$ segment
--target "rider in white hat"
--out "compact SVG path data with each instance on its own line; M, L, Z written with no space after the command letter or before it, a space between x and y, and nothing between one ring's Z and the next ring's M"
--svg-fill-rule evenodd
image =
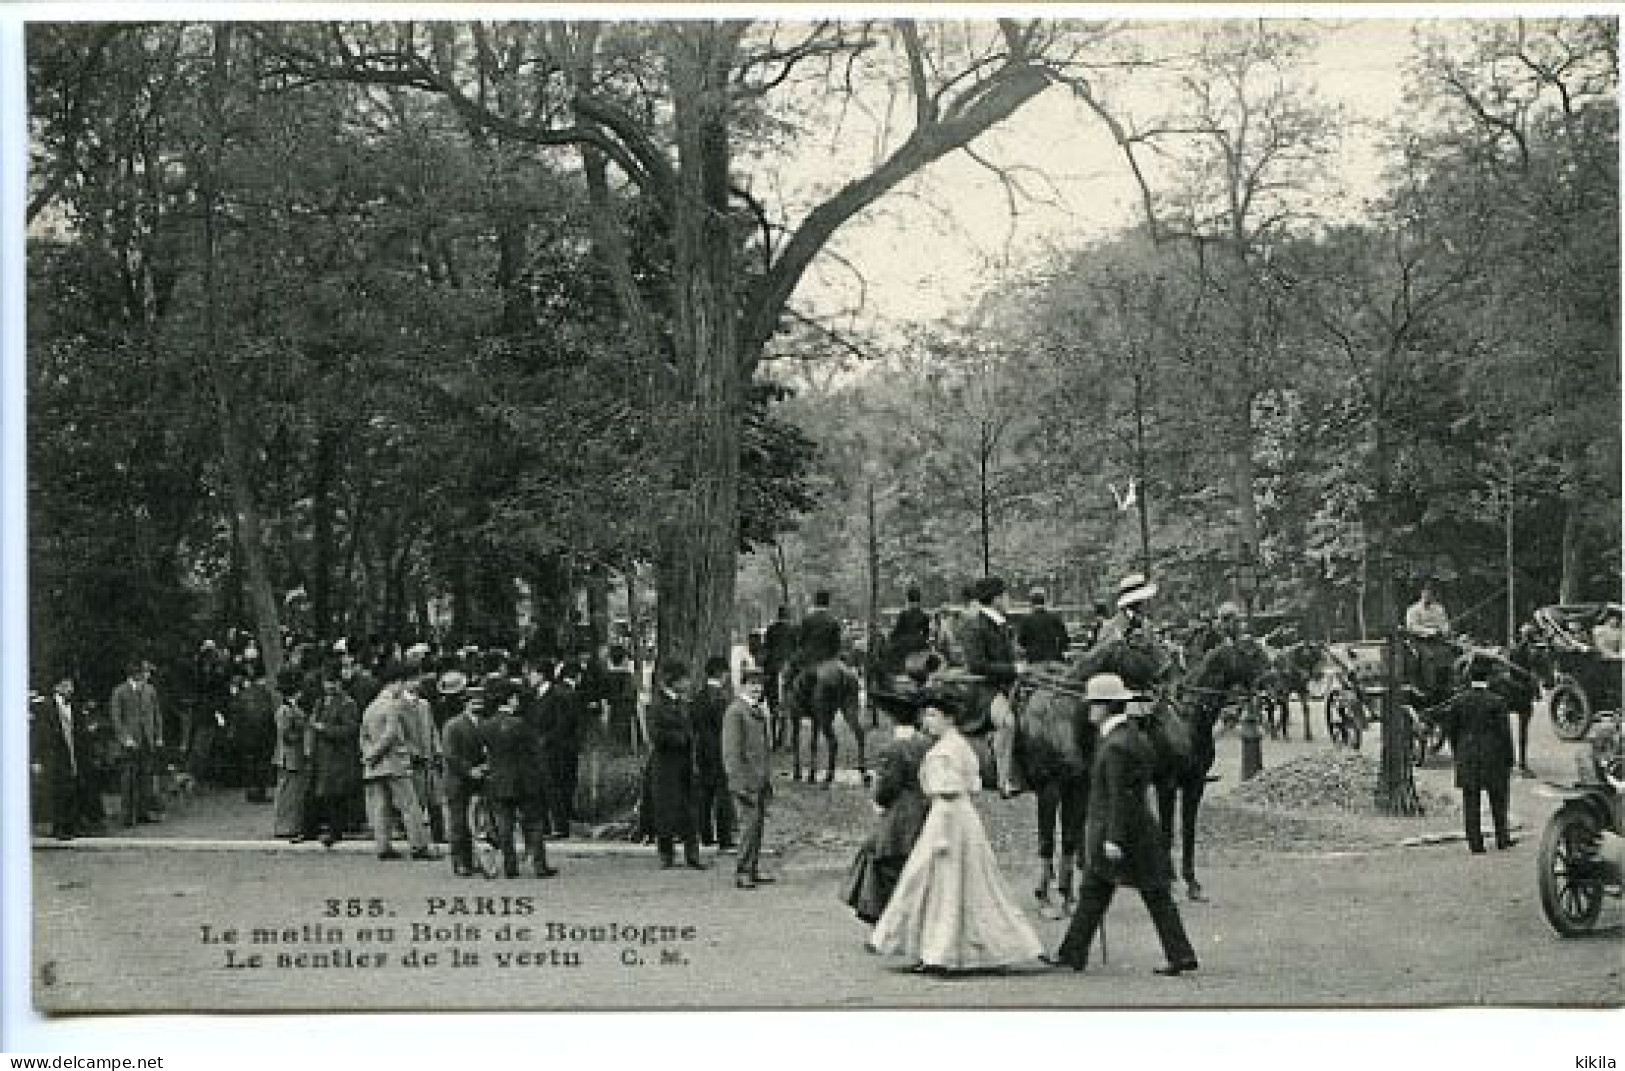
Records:
M1149 581L1143 573L1135 572L1123 578L1118 584L1117 613L1102 625L1096 643L1101 644L1122 639L1139 630L1144 625L1146 604L1158 593L1158 585Z

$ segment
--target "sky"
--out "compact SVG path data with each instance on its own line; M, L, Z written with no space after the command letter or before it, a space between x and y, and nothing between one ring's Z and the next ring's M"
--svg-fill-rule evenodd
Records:
M1013 218L1000 181L962 153L936 163L906 196L893 196L849 223L831 245L838 257L823 257L810 272L796 298L802 306L826 314L864 303L856 322L871 325L937 320L966 308L992 283L1049 252L1127 229L1144 219L1136 184L1102 123L1064 91L1051 89L976 144L980 153L1002 164L1022 163L1038 168L1047 180L1028 183L1043 199L1019 202ZM1341 190L1328 190L1327 206L1345 215L1379 189L1382 164L1374 125L1392 117L1402 106L1404 70L1416 22L1384 19L1322 22L1325 38L1309 57L1303 73L1327 102L1342 107L1348 117L1331 170ZM1121 98L1135 113L1148 113L1157 103L1150 88ZM797 165L826 178L831 165L815 156L832 148L824 144Z

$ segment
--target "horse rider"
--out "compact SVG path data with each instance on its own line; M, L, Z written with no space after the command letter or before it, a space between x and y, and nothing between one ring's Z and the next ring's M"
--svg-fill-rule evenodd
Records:
M1047 608L1047 594L1043 588L1033 588L1029 594L1030 612L1021 618L1017 626L1017 640L1026 661L1030 663L1056 663L1064 661L1067 649L1071 642L1063 619L1055 612Z
M931 645L932 622L930 617L922 608L922 593L918 586L910 586L906 592L907 605L899 614L889 638L887 654L888 663L899 673L910 655L928 650Z
M1450 669L1453 659L1450 619L1442 603L1438 601L1435 583L1430 579L1423 581L1418 601L1406 609L1404 629L1418 655L1420 681L1429 696L1436 696L1448 691Z
M1158 592L1158 586L1138 572L1125 576L1118 585L1117 613L1100 626L1095 644L1084 657L1097 664L1097 672L1116 672L1129 688L1142 695L1149 694L1167 672L1171 664L1170 656L1154 635L1147 613L1150 602Z
M791 687L797 702L793 715L799 717L811 710L813 690L819 667L840 657L842 642L842 628L830 610L831 596L828 590L818 590L814 596L814 608L803 619L797 632L795 654L791 663L793 674Z
M970 686L970 704L958 724L962 734L974 737L995 729L994 758L1000 791L1008 796L1018 791L1014 770L1014 717L1009 700L1018 676L1016 651L1010 626L1005 615L1005 581L995 575L974 581L968 592L975 605L975 611L961 626L959 638L964 654L966 671L975 677Z
M780 713L784 672L794 659L797 646L796 627L791 623L789 606L779 605L775 619L764 631L762 643L763 653L761 661L773 746L778 748L783 742L783 728Z

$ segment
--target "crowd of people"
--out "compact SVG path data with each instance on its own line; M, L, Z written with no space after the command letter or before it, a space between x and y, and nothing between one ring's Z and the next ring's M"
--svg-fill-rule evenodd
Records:
M193 664L174 674L180 695L160 697L151 661L135 658L104 706L85 701L68 672L30 699L32 765L54 836L64 839L103 832L115 823L127 826L163 821L166 798L204 786L241 789L249 802L272 805L268 832L279 838L333 842L348 833L380 832L368 797L381 795L394 820L417 849L416 821L438 842L446 838L444 725L491 681L512 681L533 707L546 771L548 831L568 837L582 751L588 736L599 734L604 747L631 752L641 742L633 665L622 647L610 647L602 659L584 651L561 661L475 648L444 650L428 645L287 642L274 680L251 637L235 632L200 644ZM103 812L108 793L121 800L116 815ZM409 790L414 806L400 806Z
M434 845L446 843L455 875L476 875L471 807L477 796L489 811L505 876L554 877L546 843L571 835L583 744L594 732L644 757L637 825L662 867L705 870L702 844L735 855L735 886L750 890L774 881L762 868L761 846L773 789L771 758L782 703L804 708L821 663L842 658L842 630L823 591L799 624L783 608L740 667L713 655L696 674L680 660L661 663L641 717L638 682L624 648L562 659L417 644L357 651L349 642L289 645L274 681L250 638L237 633L199 647L188 716L167 721L148 661L134 660L108 700L104 724L78 705L69 675L32 700L36 769L43 779L54 836L68 838L105 828L97 751L115 755L120 821L126 826L162 820L157 782L181 768L268 804L271 836L331 846L348 833L370 835L379 860L442 858ZM1080 970L1118 885L1137 888L1162 942L1167 976L1198 969L1173 897L1169 826L1147 800L1160 745L1147 718L1173 658L1145 610L1158 588L1135 573L1120 583L1115 613L1102 606L1077 638L1035 589L1025 616L1009 620L1003 580L987 576L966 588L968 605L948 636L913 588L886 642L906 692L871 692L893 719L872 783L878 823L853 862L844 900L870 926L870 949L908 957L926 972L998 968L1036 959ZM1076 910L1061 946L1048 955L1005 885L973 798L990 787L1009 794L1017 770L1011 702L1018 678L1031 666L1065 661L1082 639L1085 665L1116 651L1086 678L1085 716L1071 728L1090 760L1076 800L1050 808L1063 827L1064 851L1082 863ZM1511 770L1527 767L1528 720L1539 689L1538 645L1527 631L1505 661L1475 661L1440 715L1451 742L1469 849L1484 852L1479 797L1487 794L1496 847L1513 847L1506 814ZM1420 650L1450 642L1451 621L1430 583L1405 616L1405 632ZM1220 609L1209 645L1191 638L1198 653L1237 642L1236 615ZM944 685L945 646L959 665L955 687ZM1614 614L1597 631L1619 628Z

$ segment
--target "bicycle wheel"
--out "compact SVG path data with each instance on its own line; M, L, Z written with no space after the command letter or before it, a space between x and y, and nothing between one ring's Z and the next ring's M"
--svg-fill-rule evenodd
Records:
M502 871L503 861L495 820L483 796L475 796L470 800L468 820L471 833L475 866L486 878L497 878Z

